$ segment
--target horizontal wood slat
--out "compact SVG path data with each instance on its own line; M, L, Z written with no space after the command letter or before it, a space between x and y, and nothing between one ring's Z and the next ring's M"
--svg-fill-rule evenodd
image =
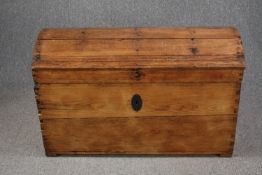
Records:
M243 70L239 69L216 69L212 70L206 69L146 69L131 69L97 70L98 69L90 70L75 70L65 69L59 70L55 69L53 70L37 70L33 72L33 76L35 81L39 83L55 83L53 84L62 83L87 83L92 84L99 83L175 83L180 82L182 83L191 82L241 82Z
M233 38L240 37L239 32L233 27L175 27L177 28L169 27L162 27L158 28L77 28L79 29L71 28L60 28L46 29L42 30L38 38L42 40L53 39L65 39L63 40L72 39L78 40L83 39L110 39L133 38Z
M41 118L57 118L100 117L119 117L142 116L162 116L185 115L205 115L228 114L235 114L236 98L236 94L238 90L238 83L200 83L174 84L170 83L171 84L88 84L41 84L37 92L38 106L42 112ZM134 94L139 94L143 101L143 107L139 112L135 112L132 108L131 103L131 99Z
M39 52L40 56L49 57L76 57L99 56L124 56L129 55L133 56L168 55L183 55L181 56L194 55L242 55L243 51L240 39L236 38L237 39L193 39L195 40L187 39L136 39L114 40L39 40Z
M122 57L118 56L116 57L58 57L54 58L44 57L40 60L36 62L33 62L32 66L33 70L38 69L130 69L143 68L147 69L152 68L177 68L181 69L186 68L196 69L205 68L203 69L232 68L243 69L245 65L245 62L242 56L196 56L192 57L184 56L155 56L144 58L133 56L124 56Z
M42 131L46 147L47 154L53 154L61 152L68 153L66 152L107 153L132 153L147 154L170 153L174 154L179 153L194 153L192 154L209 153L217 154L224 153L230 153L232 150L234 136L232 135L235 130L235 118L228 116L217 116L219 117L201 116L197 117L193 116L189 117L171 117L159 118L155 117L141 118L100 118L78 119L62 119L42 120Z

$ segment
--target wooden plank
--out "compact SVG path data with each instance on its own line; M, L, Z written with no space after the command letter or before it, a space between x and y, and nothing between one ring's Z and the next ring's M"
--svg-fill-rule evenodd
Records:
M43 120L42 126L44 139L47 153L52 153L52 154L64 152L64 153L73 152L99 153L142 154L174 154L178 153L189 154L198 154L209 153L220 154L231 153L233 140L232 135L235 129L235 117L227 116L219 116L215 117L205 116L190 116L186 117L166 117L130 118L100 118L78 119L61 119Z
M230 61L234 60L243 59L243 56L225 55L218 55L198 56L199 55L191 56L167 56L163 55L155 56L154 55L148 56L142 56L144 55L138 56L133 56L128 55L124 56L87 56L85 57L81 56L69 57L65 57L53 56L55 57L43 56L41 57L41 61L51 61L72 62L117 62L124 61L122 62L127 62L154 61L163 61L161 62L170 61L220 61Z
M194 55L243 55L243 49L239 38L232 39L167 39L117 39L107 40L103 39L99 40L41 40L39 47L40 56L49 57L76 57L99 56L141 56L172 55L179 55L183 56Z
M233 38L240 37L239 33L236 28L232 27L174 27L162 27L158 28L53 28L45 29L40 32L39 39L43 40L54 39L65 39L63 40L71 39L75 40L86 39L110 39L133 38Z
M184 84L162 83L151 83L146 84L65 84L40 84L39 87L37 99L39 103L38 106L41 112L41 118L72 118L105 117L120 117L143 116L157 116L190 115L206 115L229 114L234 114L236 103L238 83L188 83ZM137 112L134 111L131 106L131 99L134 94L139 94L143 101L143 106L141 110Z
M32 65L32 69L94 69L120 69L151 68L214 68L239 68L243 69L245 66L245 62L243 56L234 56L230 55L218 56L111 56L101 57L103 56L95 57L50 57L42 56L40 60L39 54L38 56L37 53L35 57L37 61L34 61Z
M61 69L45 70L39 69L41 70L35 70L33 73L34 80L39 83L55 83L53 84L62 83L89 83L87 84L102 83L175 83L198 82L237 82L241 81L242 77L243 70L239 69L181 69L121 69L105 70L103 69L99 70L95 69L91 70L85 70Z

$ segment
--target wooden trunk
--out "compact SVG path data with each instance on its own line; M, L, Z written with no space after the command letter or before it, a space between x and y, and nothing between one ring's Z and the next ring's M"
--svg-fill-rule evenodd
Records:
M240 89L244 68L244 58L242 45L239 33L234 27L186 27L182 28L97 28L71 29L45 29L40 32L33 55L32 67L35 84L35 91L46 155L75 154L207 154L232 155L234 144Z

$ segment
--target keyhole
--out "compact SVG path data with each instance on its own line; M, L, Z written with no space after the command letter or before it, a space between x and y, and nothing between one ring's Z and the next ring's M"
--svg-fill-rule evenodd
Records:
M141 95L136 94L132 97L131 104L134 111L139 111L142 107L142 100L140 96Z

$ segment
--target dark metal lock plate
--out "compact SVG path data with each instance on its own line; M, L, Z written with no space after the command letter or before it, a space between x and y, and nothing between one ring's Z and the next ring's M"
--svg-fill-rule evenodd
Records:
M142 105L143 103L141 98L140 95L136 94L132 97L131 104L134 111L139 111L142 107Z

